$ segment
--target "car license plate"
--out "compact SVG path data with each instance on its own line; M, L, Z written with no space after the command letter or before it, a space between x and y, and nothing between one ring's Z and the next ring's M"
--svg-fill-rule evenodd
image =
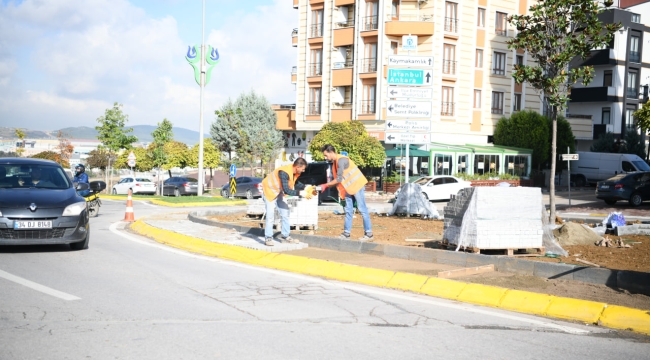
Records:
M14 229L17 230L21 230L42 229L51 229L52 227L52 221L15 221L14 224Z
M610 187L607 185L603 185L599 188L603 189L607 189Z

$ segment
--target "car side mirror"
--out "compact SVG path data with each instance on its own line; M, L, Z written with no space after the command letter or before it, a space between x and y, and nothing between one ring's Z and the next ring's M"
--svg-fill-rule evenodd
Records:
M90 188L89 184L85 183L76 183L75 188L78 191L89 190Z
M428 187L431 187L435 184L432 183L427 184Z

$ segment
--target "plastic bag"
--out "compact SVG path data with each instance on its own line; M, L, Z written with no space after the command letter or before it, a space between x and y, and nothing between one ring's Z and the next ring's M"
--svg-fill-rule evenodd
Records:
M625 226L626 224L625 218L621 212L612 212L604 219L602 223L604 227L610 226L614 229L619 226Z

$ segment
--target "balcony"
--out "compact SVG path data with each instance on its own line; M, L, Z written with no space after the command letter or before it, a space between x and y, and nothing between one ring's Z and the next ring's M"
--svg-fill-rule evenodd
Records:
M393 14L388 16L386 24L385 33L390 36L412 35L429 36L433 35L434 31L433 14L427 14L417 15L411 14Z
M354 44L354 27L348 27L342 28L334 29L333 34L333 46L335 47L350 46Z
M592 50L584 61L579 55L571 61L570 66L571 68L575 68L583 66L611 65L617 65L616 55L616 51L613 49L602 49L598 50Z
M339 69L352 68L354 65L354 61L350 59L343 62L334 62L333 65L333 69Z
M493 75L497 75L504 76L505 74L505 69L501 68L494 68L492 69L492 73Z
M331 111L332 112L331 119L332 122L344 122L352 120L352 103L350 102L336 103L336 102L332 104Z
M333 25L335 25L335 29L348 28L354 27L355 23L354 19L349 19L348 21L342 22L337 22Z
M443 68L442 70L443 74L450 75L455 75L456 73L456 67L457 61L449 60L443 60L442 62Z
M312 77L318 76L322 76L322 64L320 63L309 63L308 66L307 76Z
M500 107L492 107L491 109L491 113L494 114L503 114L504 112L504 110L502 105L502 103Z
M295 104L290 104L284 105L273 105L272 108L276 115L276 130L296 130L295 113Z
M307 115L320 115L321 113L321 103L319 102L311 102L309 103L308 104Z
M613 87L586 87L582 88L572 88L569 96L571 100L569 101L574 103L583 102L618 102L618 99L616 95L616 89Z
M445 32L456 33L458 32L458 19L454 18L447 18L446 16L444 24L444 30Z
M454 116L454 109L455 103L451 102L442 102L441 105L441 116Z
M578 140L593 140L593 126L592 115L572 114L567 114L565 117L571 126L571 129L575 138Z
M377 30L378 28L378 16L374 15L376 16L367 16L362 18L361 31L370 31Z
M638 99L639 97L639 92L637 88L631 87L633 88L627 88L626 91L626 98L631 99Z
M334 6L338 7L342 6L353 5L355 2L355 0L335 0Z
M501 29L497 28L496 30L495 28L495 34L499 36L504 36L504 37L508 36L508 30L506 29Z
M376 113L375 106L375 100L363 100L361 103L361 108L360 106L359 113L362 114L374 114Z
M292 84L296 84L297 82L297 66L293 66L291 70L291 82Z
M293 7L294 9L298 9L299 7L299 0L293 0Z
M316 24L310 26L309 37L311 38L315 38L322 37L323 35L323 24Z
M632 62L637 63L641 63L641 59L640 52L636 51L630 51L629 54L629 61Z
M333 69L332 72L332 86L338 87L341 86L353 86L353 69L350 67L341 67L343 68ZM342 63L337 63L340 64Z
M359 72L364 73L376 72L377 70L377 59L375 58L365 58L367 59L362 59L361 64L359 71Z
M298 29L296 28L294 28L291 35L292 37L292 43L293 47L297 47L298 41Z

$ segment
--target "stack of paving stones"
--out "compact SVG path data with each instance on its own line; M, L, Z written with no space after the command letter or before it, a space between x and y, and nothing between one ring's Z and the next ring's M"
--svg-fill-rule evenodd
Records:
M472 196L476 187L470 187L460 190L456 195L452 195L450 200L443 210L444 214L444 233L443 238L452 244L457 244L464 216L469 205Z
M248 206L247 207L247 215L250 216L260 216L264 215L265 211L265 205L264 200L261 198L250 202Z
M481 249L503 249L536 248L542 247L543 237L542 208L542 196L539 188L519 187L476 187L469 198L465 198L463 194L458 194L463 198L459 203L464 203L465 206L453 206L449 211L450 221L447 225L447 208L445 208L445 238L452 244L461 244L462 246ZM466 226L465 233L461 233L461 226L464 221Z

